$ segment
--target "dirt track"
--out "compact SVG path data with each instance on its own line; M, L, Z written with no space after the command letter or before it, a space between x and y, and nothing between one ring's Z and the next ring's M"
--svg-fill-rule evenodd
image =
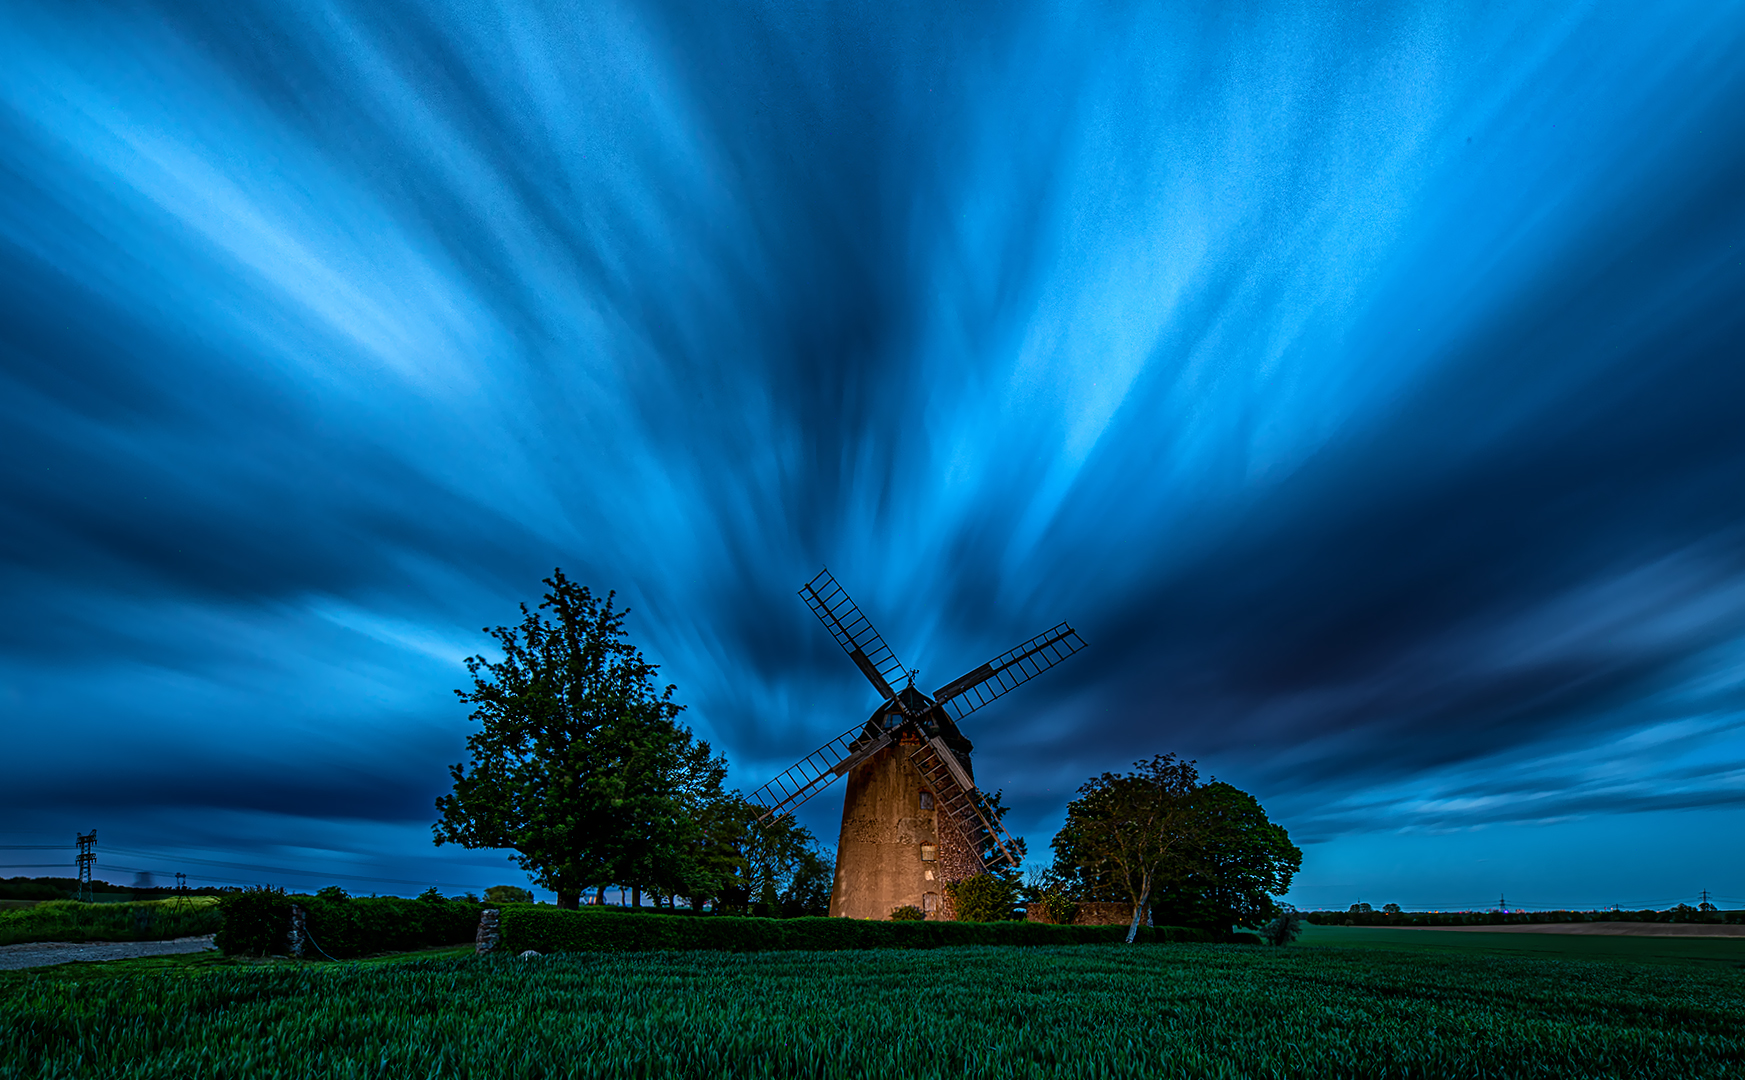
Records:
M193 953L214 949L212 934L165 941L67 943L63 942L41 942L0 946L0 970L12 970L77 962L86 962Z
M1745 924L1694 924L1611 922L1588 922L1584 923L1445 926L1412 927L1404 926L1365 927L1361 929L1420 930L1489 933L1565 934L1607 936L1724 938L1745 938Z

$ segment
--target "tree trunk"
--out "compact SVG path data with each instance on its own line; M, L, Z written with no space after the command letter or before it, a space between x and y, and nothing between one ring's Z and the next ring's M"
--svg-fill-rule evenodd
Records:
M606 889L606 885L602 884L598 886L594 902L598 906L604 906L605 902L604 897Z
M1152 883L1151 875L1149 873L1143 876L1141 894L1135 907L1132 920L1126 941L1129 945L1135 943L1138 928L1147 907Z
M557 908L567 910L573 910L578 907L579 891L571 889L558 889L557 894Z
M633 885L631 889L631 894L632 898L631 905L633 909L640 909L642 905L641 902L641 890L639 885Z

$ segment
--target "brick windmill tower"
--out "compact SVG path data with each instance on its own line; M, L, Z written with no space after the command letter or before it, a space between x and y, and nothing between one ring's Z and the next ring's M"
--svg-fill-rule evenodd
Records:
M1010 838L986 812L974 783L970 759L973 746L957 726L966 716L1084 648L1084 641L1064 623L925 695L914 687L915 672L907 672L846 592L825 569L799 592L883 699L873 714L752 793L750 800L763 808L762 820L791 811L841 776L848 776L830 915L884 920L899 906L918 906L931 918L950 918L943 884L978 874L995 865L1019 863Z

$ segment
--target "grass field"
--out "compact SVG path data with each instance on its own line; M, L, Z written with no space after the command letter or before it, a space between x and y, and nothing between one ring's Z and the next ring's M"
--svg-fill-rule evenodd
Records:
M27 907L0 910L0 945L48 941L84 942L95 941L157 940L215 932L221 924L216 897L195 896L124 904L87 904L64 900L40 902Z
M188 958L0 977L0 1077L720 1076L725 1077L1465 1077L1721 1077L1745 1072L1745 979L1733 968L1556 960L1415 948L1340 948L1318 943L1300 949L1199 945L787 953L572 954L526 960L447 953L394 962L319 965Z
M1650 964L1692 965L1745 972L1745 938L1690 938L1570 935L1553 933L1486 933L1481 931L1305 926L1297 947L1334 947L1441 954L1484 954L1506 957L1527 957L1561 960L1600 960Z

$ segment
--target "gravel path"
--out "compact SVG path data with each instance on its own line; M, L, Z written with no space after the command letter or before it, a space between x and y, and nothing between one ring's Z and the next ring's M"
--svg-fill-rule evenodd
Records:
M215 949L212 934L164 941L66 943L62 942L39 942L0 946L0 970L11 970L79 962L101 961L192 953Z

